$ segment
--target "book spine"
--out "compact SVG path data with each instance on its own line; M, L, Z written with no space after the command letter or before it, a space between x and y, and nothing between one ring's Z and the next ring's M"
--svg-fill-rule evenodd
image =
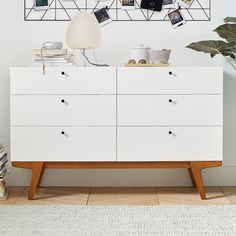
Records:
M43 53L43 55L56 55L67 54L67 49L57 50L52 50L54 49L48 50L44 50L41 52L41 50L40 49L36 49L32 52L36 55L42 55L40 54Z
M7 153L5 152L1 154L0 155L0 162L7 157Z

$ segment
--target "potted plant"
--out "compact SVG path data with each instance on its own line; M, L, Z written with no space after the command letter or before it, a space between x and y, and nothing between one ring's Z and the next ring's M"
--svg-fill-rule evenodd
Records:
M218 54L222 55L236 71L236 17L228 17L223 21L226 23L213 30L217 32L220 37L224 39L225 40L213 40L201 41L193 43L192 43L186 47L188 48L205 53L209 53L212 58Z

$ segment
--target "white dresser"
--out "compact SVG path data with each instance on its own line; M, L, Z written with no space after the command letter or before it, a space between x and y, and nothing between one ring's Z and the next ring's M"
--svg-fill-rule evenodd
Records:
M33 174L38 175L38 185L44 168L130 168L185 167L189 169L194 184L199 181L194 171L200 172L202 168L220 166L222 161L223 125L223 72L221 67L179 67L157 68L115 68L85 67L47 68L46 74L42 75L42 68L19 67L11 69L11 159L14 166L33 169ZM31 192L36 190L31 184ZM201 194L201 187L197 186Z

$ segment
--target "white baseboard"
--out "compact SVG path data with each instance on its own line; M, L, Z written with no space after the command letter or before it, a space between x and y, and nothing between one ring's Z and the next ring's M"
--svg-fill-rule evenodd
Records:
M187 170L169 169L150 169L108 170L95 169L95 170L78 169L74 170L53 170L46 170L42 182L41 186L191 186L190 178ZM236 186L236 167L222 167L220 168L215 168L203 170L203 177L206 186ZM7 186L26 186L30 184L31 172L28 170L18 169L14 169L7 179Z

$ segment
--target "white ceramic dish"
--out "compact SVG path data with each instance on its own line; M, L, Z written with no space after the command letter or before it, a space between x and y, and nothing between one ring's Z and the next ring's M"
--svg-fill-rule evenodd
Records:
M149 55L149 58L151 63L154 64L168 64L169 62L169 61L171 50L150 50L148 51Z
M132 59L136 61L137 64L140 60L145 59L148 64L149 62L149 55L148 51L151 49L148 47L146 47L142 44L138 45L137 47L131 48L130 57L130 59Z

